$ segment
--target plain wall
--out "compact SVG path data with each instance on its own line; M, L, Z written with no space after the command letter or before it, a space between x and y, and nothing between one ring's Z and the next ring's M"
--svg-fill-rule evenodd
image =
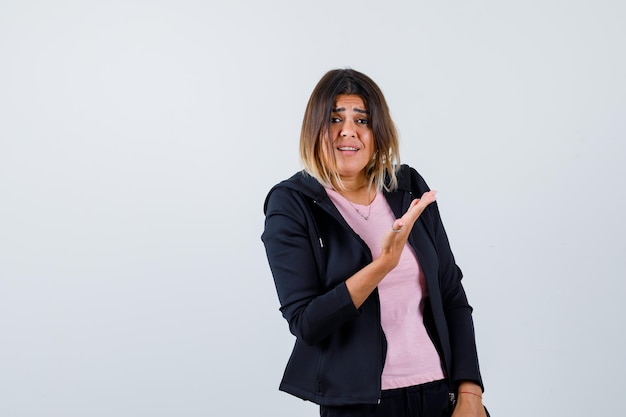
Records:
M419 1L303 2L283 0L253 1L0 1L0 414L4 417L317 416L317 407L276 390L294 340L278 310L278 302L261 241L264 197L271 186L299 170L298 139L303 110L314 85L328 69L348 66L369 74L384 90L401 135L401 160L416 167L439 193L439 205L475 314L478 347L486 390L484 399L495 417L626 415L619 391L626 368L625 244L626 24L626 5L620 1Z

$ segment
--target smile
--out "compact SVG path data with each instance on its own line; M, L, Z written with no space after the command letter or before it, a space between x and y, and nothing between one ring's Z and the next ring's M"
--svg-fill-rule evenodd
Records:
M343 151L358 151L358 148L352 147L339 147L338 150Z

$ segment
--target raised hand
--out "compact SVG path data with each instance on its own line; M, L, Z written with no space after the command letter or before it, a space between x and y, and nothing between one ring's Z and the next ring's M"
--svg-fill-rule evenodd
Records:
M352 276L346 281L346 285L355 306L358 308L372 292L381 280L392 270L396 267L400 259L400 256L408 238L410 232L415 222L427 206L435 200L436 191L430 191L423 194L421 198L413 201L405 214L400 218L395 220L391 226L388 233L383 237L381 255L365 267Z
M436 199L436 191L428 191L422 195L420 199L413 200L406 213L400 218L395 220L389 231L384 237L382 243L382 249L380 257L384 259L392 265L392 269L396 266L399 261L401 253L408 238L410 232L414 224L426 207Z

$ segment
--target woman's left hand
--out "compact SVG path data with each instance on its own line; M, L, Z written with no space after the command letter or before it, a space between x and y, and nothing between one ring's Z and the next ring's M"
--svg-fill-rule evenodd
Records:
M456 405L452 417L486 417L486 412L482 402L482 390L478 385L470 382L463 382L459 386Z

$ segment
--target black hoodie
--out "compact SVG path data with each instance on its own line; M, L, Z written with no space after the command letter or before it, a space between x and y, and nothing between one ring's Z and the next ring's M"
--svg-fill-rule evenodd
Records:
M354 306L345 283L347 279L372 261L370 250L363 240L351 229L328 197L324 188L318 181L303 171L274 186L265 200L265 229L262 235L281 306L281 311L297 339L279 389L303 399L327 406L378 403L381 391L381 377L386 351L386 340L380 322L380 302L376 289L358 309ZM431 203L420 216L409 235L409 244L413 247L425 276L428 292L424 310L425 325L442 359L442 366L454 391L460 381L473 381L482 386L475 343L472 312L461 283L462 274L454 260L436 203ZM422 177L412 168L403 164L398 171L398 189L383 193L396 217L401 217L413 199L418 198L429 189Z

